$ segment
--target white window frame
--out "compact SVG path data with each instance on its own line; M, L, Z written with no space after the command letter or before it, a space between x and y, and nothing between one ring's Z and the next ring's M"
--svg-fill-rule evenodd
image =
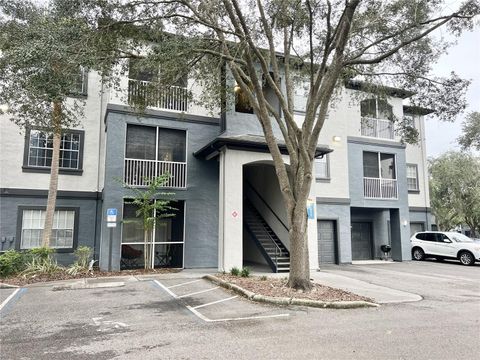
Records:
M83 134L79 132L73 132L65 131L62 135L60 149L59 168L66 170L81 170L82 142L82 138ZM53 157L53 143L51 148L48 145L48 139L53 137L52 133L46 131L35 129L30 129L28 138L27 157L27 161L26 166L34 168L51 168L51 165L46 165L45 163L40 165L33 163L32 162L33 157L31 157L30 153L32 149L42 150L46 152L51 151ZM77 154L77 167L65 167L61 166L63 158L63 152L71 152ZM65 135L78 136L78 145L77 149L64 149L62 148L65 141ZM46 139L45 146L32 146L32 136L35 134L39 134L44 133ZM51 141L53 142L53 138Z
M66 209L55 209L54 218L52 229L52 234L55 234L51 239L50 247L60 250L72 250L76 244L76 234L77 210L70 208ZM19 249L31 249L41 247L42 238L46 212L45 208L22 208L20 217L21 221L20 234L20 238ZM69 240L62 245L57 244L59 231L70 232ZM29 239L29 245L25 244L26 240L26 236L25 235L27 231L34 231L37 233L35 237L36 241L32 246L32 238ZM25 216L30 213L32 215L28 218Z
M318 180L329 180L330 178L330 161L329 154L325 154L322 158L319 158L315 159L315 178ZM319 165L324 167L325 171L325 173L324 174L320 174L319 170L318 172L318 167Z
M418 165L416 164L406 164L406 172L407 184L407 188L409 192L419 192L419 182ZM409 176L409 168L415 170L415 174L416 174L415 178L416 184L416 188L410 188L408 180L410 179L414 179L413 177Z

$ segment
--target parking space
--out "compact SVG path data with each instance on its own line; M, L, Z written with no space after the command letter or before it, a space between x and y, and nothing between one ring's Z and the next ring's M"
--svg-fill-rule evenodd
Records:
M284 309L256 303L249 302L241 297L209 282L203 279L171 279L169 280L153 280L158 287L167 293L173 298L185 305L188 310L196 316L206 322L219 322L260 319L288 317L289 313Z

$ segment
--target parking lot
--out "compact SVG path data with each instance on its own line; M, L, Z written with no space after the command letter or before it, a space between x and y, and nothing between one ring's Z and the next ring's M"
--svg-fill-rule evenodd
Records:
M5 307L0 310L1 342L1 359L8 359L285 359L295 357L307 359L451 359L472 357L480 352L478 337L480 329L480 267L464 267L449 263L423 262L409 262L384 265L329 266L325 271L418 294L423 297L423 301L386 305L376 308L345 310L304 308L300 307L275 307L263 304L253 303L200 278L170 274L162 276L97 280L101 287L104 282L116 282L116 287L106 287L53 291L53 284L43 284L21 289L0 289L1 304L10 297Z

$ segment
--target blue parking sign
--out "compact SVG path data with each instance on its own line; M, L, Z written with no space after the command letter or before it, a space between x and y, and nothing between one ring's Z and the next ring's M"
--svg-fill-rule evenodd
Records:
M108 208L107 211L107 216L117 216L117 209L115 208Z

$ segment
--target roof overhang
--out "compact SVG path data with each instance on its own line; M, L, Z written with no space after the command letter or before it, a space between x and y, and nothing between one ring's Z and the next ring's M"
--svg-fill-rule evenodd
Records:
M427 108L416 106L403 105L403 112L407 114L418 115L427 115L435 112L435 110Z
M404 99L413 96L415 93L404 89L386 86L372 84L364 81L358 80L350 80L345 82L345 87L350 89L362 91L375 93L380 92L390 96Z
M220 135L203 147L194 153L194 156L200 158L211 159L217 156L220 152L222 148L226 147L230 149L268 153L270 151L264 137L265 136L245 134L243 135ZM319 158L333 151L333 150L326 146L321 145L316 147L315 158ZM277 144L280 151L283 155L288 155L287 147L283 141L277 139Z

